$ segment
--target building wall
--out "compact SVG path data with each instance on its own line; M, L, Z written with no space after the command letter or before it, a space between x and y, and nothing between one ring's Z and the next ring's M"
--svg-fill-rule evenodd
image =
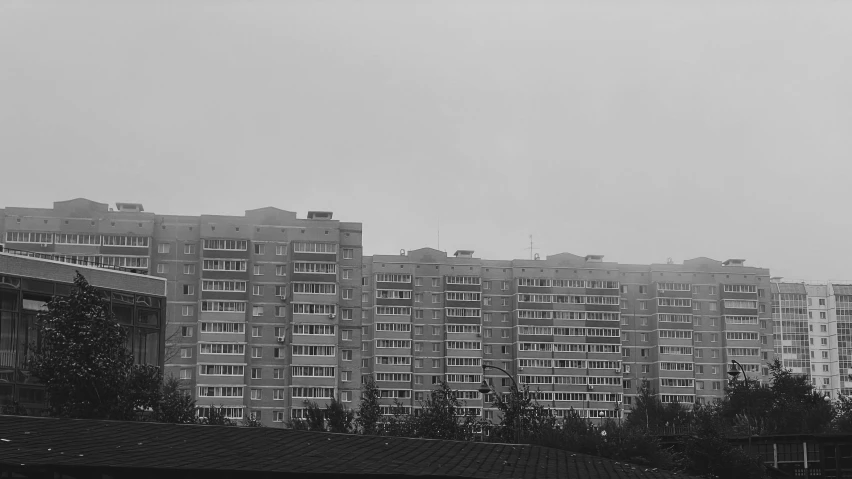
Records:
M134 269L142 279L156 277L159 294L166 293L165 374L179 377L201 406L226 406L234 418L256 413L267 426L276 424L305 408L306 399L324 405L333 396L351 404L359 398L361 367L361 224L321 218L298 219L296 213L272 208L245 211L245 216L187 216L159 215L142 211L112 211L106 204L78 199L54 204L52 209L6 207L0 214L0 240L6 247L48 255L69 263L105 262ZM293 283L328 283L334 289L332 294L294 294ZM310 273L295 271L295 264L324 264L331 273ZM305 253L299 245L318 245L330 248L331 254ZM211 242L240 241L240 248L214 249ZM334 314L293 313L294 303L304 312L324 308ZM240 286L240 291L217 291L224 284ZM238 311L211 311L219 305L233 306ZM319 356L317 346L324 346L327 356ZM295 346L308 355L293 355ZM322 335L310 326L322 326ZM319 376L305 375L319 371Z
M766 269L729 265L702 258L679 265L620 265L565 253L542 260L487 261L475 258L449 257L443 252L426 248L395 256L364 257L363 274L369 308L364 325L372 338L365 335L363 346L365 353L364 373L372 373L387 396L382 402L388 407L397 399L414 408L440 378L448 378L451 386L463 392L469 407L482 407L482 398L477 391L483 364L501 367L537 393L540 402L560 412L572 408L589 417L612 417L631 406L639 383L646 378L666 402L705 402L722 396L731 358L743 364L751 377L766 382L768 369L760 365L773 359L769 275ZM499 391L507 391L510 380L497 370L487 369L484 376ZM486 403L486 415L495 415Z

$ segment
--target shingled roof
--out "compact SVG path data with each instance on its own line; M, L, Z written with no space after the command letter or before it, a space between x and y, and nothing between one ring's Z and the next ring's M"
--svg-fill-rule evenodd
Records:
M308 432L276 428L255 428L25 417L0 415L0 469L14 468L22 472L71 470L108 473L137 472L157 473L155 477L172 477L172 473L226 477L221 474L227 470L242 477L300 477L306 474L346 477L384 476L411 477L417 476L475 478L593 478L668 478L685 476L581 454L540 446L466 442Z

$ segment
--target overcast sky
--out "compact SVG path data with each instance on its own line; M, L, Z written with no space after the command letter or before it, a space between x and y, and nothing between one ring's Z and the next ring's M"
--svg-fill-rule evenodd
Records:
M473 249L478 257L494 259L529 258L529 234L542 256L564 252L605 255L605 259L625 263L678 262L694 257L745 258L747 265L769 267L773 275L805 279L852 279L852 1L514 1L250 1L110 2L3 0L0 8L0 206L50 207L53 201L82 197L102 202L141 202L147 211L168 214L242 214L247 209L270 206L296 211L331 210L339 220L363 222L365 254L396 254L400 248L438 247L444 250Z

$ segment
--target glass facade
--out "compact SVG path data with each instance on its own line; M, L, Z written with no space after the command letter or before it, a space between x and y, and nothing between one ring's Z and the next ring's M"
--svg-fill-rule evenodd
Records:
M67 296L72 290L72 284L20 277L0 275L0 403L15 400L33 414L44 409L45 396L43 388L27 369L26 363L33 353L32 347L39 342L36 323L37 314L45 309L52 296ZM115 291L101 290L105 298L110 302L113 313L128 333L128 348L132 349L136 363L163 366L163 335L162 320L164 316L165 298Z
M809 326L807 300L807 295L802 287L803 293L773 293L772 298L773 324L773 341L776 357L781 357L785 367L791 368L794 372L810 376Z

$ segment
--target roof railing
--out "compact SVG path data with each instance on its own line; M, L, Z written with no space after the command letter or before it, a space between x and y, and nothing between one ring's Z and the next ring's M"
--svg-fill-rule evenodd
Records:
M13 249L0 245L0 253L33 258L50 260L70 264L74 264L83 266L87 266L139 274L148 274L148 270L144 268L129 268L116 266L103 263L97 260L100 258L96 257L96 261L90 261L82 259L72 255L45 253L30 251Z

